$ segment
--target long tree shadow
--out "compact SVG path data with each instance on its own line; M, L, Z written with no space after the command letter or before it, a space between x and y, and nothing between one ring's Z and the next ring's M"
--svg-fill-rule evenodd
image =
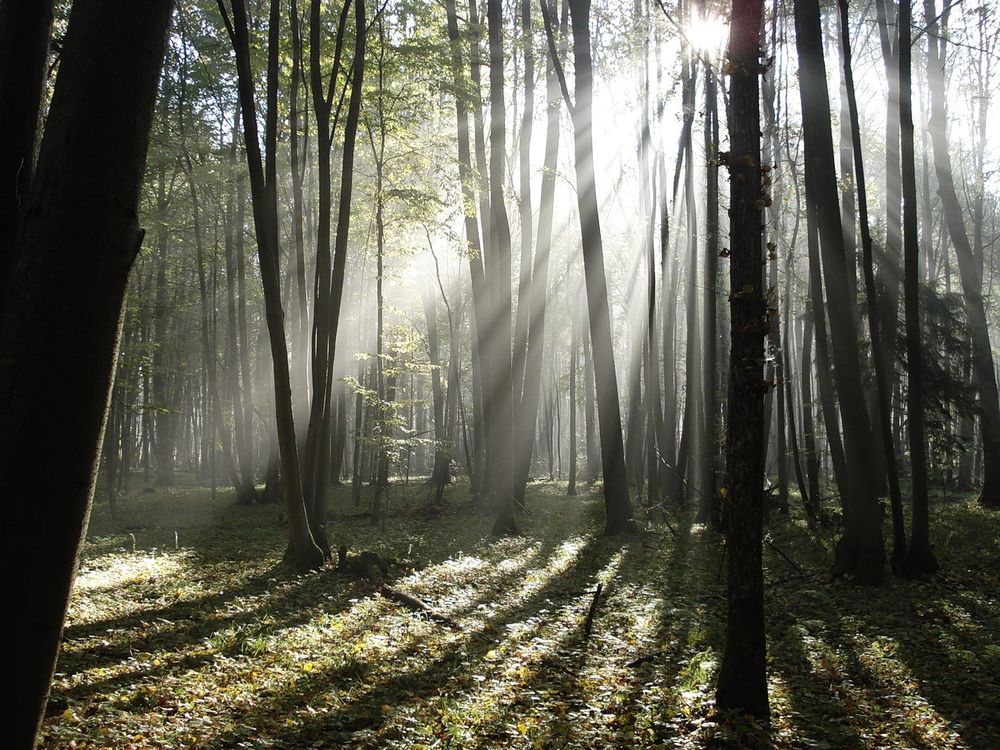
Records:
M788 707L783 712L795 736L844 747L895 747L903 745L930 749L954 745L992 749L1000 735L1000 689L997 678L996 644L1000 631L997 608L976 598L971 583L933 581L905 582L895 580L886 583L887 591L871 592L836 583L820 590L807 583L794 583L799 589L783 599L790 607L783 617L769 617L771 663L786 684Z
M683 736L698 735L703 716L709 712L710 690L715 664L722 654L725 600L723 594L720 539L707 528L694 525L692 516L686 514L678 518L675 533L665 539L669 544L669 554L658 554L652 561L656 582L651 588L656 601L654 626L642 652L633 655L625 664L629 689L623 704L622 715L636 717L631 731L644 733L650 743L671 744Z
M65 636L67 647L60 656L59 671L70 678L56 683L50 701L48 714L61 713L69 700L75 702L124 688L136 687L206 666L219 657L238 655L248 639L304 624L316 615L317 608L303 602L320 603L318 607L328 617L344 611L358 598L374 590L373 585L344 578L330 569L308 576L297 576L285 567L279 566L245 579L242 584L213 594L161 607L147 608L118 617L68 627ZM484 545L484 565L493 572L506 554L527 550L522 560L526 565L554 550L557 540L549 538L540 544L524 538L502 546ZM205 647L204 642L227 630L236 637L228 645ZM435 557L446 557L459 551L454 547L435 548ZM72 677L92 668L98 678L77 680ZM145 701L139 688L137 709L143 709ZM117 665L126 669L109 674L107 668ZM500 591L495 584L484 593L492 595ZM89 641L85 646L74 648L74 644ZM269 623L266 629L258 626L261 622Z
M353 740L352 734L362 729L375 732L387 721L383 706L397 704L401 697L412 699L414 710L431 695L456 695L474 684L472 670L486 654L502 642L507 626L526 620L563 588L562 576L590 578L601 570L615 549L613 541L591 538L575 555L560 574L528 589L529 593L510 606L503 606L479 628L457 636L447 652L435 657L419 668L407 672L400 668L411 658L419 656L420 644L415 642L394 656L391 663L373 680L335 710L313 714L296 712L323 692L349 689L337 683L343 676L341 669L330 672L303 685L297 683L268 701L266 713L296 714L301 722L268 738L275 746L292 748L307 746L316 741L343 742ZM240 730L232 730L205 742L205 747L229 748L246 737ZM256 716L251 712L237 720L239 724L254 726Z

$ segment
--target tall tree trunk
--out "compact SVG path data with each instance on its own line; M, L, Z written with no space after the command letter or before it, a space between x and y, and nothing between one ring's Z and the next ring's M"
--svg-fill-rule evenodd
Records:
M237 319L239 348L239 363L245 411L244 427L245 433L243 441L244 449L249 459L249 465L244 469L252 485L256 478L254 443L253 414L256 408L253 380L251 376L249 335L247 310L245 241L246 182L243 170L236 170L236 207L234 233L234 243L237 278ZM265 500L264 496L260 496L261 501Z
M721 518L716 489L716 455L720 442L718 432L719 424L717 419L719 398L717 383L718 324L717 319L719 240L719 169L718 156L719 130L716 73L706 61L705 68L705 109L706 199L705 275L703 310L703 365L702 386L703 400L702 411L705 428L702 463L701 496L702 516L717 527Z
M569 366L569 476L567 490L569 496L577 496L577 379L578 361L577 357L579 344L578 337L578 317L575 313L575 309L571 309L571 332Z
M760 109L759 80L763 7L761 0L734 0L728 53L731 75L728 119L731 148L729 160L731 217L730 304L732 324L727 444L728 485L726 494L727 542L727 619L725 645L716 691L716 704L720 709L735 710L763 719L769 718L766 670L762 555L764 448L764 400L763 363L767 315L764 292L761 196Z
M818 0L795 0L796 46L799 54L807 203L816 207L823 263L824 286L827 296L834 365L833 374L839 398L847 469L846 530L838 546L837 573L852 573L859 582L878 585L883 578L884 552L879 509L874 493L875 481L870 471L871 436L858 354L858 335L849 284L834 165L834 154L829 113L829 100L823 49Z
M356 17L355 54L352 70L353 79L347 120L345 124L340 200L333 262L330 253L332 198L331 151L333 134L331 116L334 96L336 92L350 3L344 3L339 16L333 63L328 88L323 87L322 50L322 14L319 0L312 0L310 7L310 73L313 108L316 116L319 189L317 212L316 251L312 337L311 387L312 395L302 468L302 479L305 505L311 532L328 560L331 556L325 530L326 500L328 489L331 383L342 294L353 182L353 161L360 111L360 90L359 59L362 72L366 37L364 10L355 6Z
M561 97L558 79L551 58L546 65L546 131L536 244L527 295L519 299L518 314L523 308L528 322L525 365L515 424L516 434L514 464L514 489L516 498L523 503L534 447L535 426L537 421L546 317L546 299L548 291L548 269L551 246L560 134ZM560 59L565 57L565 34L568 14L564 12L561 22L561 36L558 48Z
M595 482L600 472L600 460L595 420L595 404L596 400L594 380L594 371L589 336L584 336L583 341L584 407L585 430L586 468L586 480L590 485Z
M5 658L4 673L16 688L6 700L5 746L19 750L32 748L45 706L58 651L67 604L89 518L118 347L123 303L129 271L144 239L137 214L155 98L171 8L169 0L141 3L94 0L73 5L35 172L25 199L10 281L0 307L0 424L0 497L5 502L3 562L12 573L0 583L8 636L17 645ZM32 112L9 110L13 120L37 116L37 106L19 101ZM73 376L68 379L62 363L73 363ZM58 393L59 409L50 403Z
M0 299L16 262L19 222L23 201L28 194L33 174L53 10L53 0L4 0L0 5L0 99L4 104L4 116L0 120L0 231Z
M927 450L925 432L923 362L919 308L919 259L918 220L911 76L911 0L901 0L899 8L900 72L900 104L904 258L904 297L908 385L907 404L907 418L911 468L912 502L912 531L909 561L911 570L916 573L935 573L938 565L930 548L929 535ZM924 0L929 22L933 22L933 0Z
M239 467L242 491L236 500L242 504L251 504L257 499L254 485L253 458L246 439L248 432L245 423L251 406L244 401L240 380L238 333L239 325L237 310L237 273L233 225L234 221L235 184L231 184L227 190L224 245L225 251L227 322L226 330L228 355L225 368L233 411L235 453ZM231 166L235 168L236 140L234 136L231 154Z
M959 201L954 182L947 129L944 41L938 31L934 0L925 0L924 5L928 44L927 74L931 100L931 116L929 127L933 149L934 164L945 224L955 250L964 297L967 322L972 349L972 373L979 395L981 414L980 420L984 455L984 476L980 502L987 507L1000 507L1000 406L994 361L983 300L982 275L966 230L962 206Z
M595 179L592 121L593 81L590 30L590 0L570 0L569 5L572 21L576 101L571 110L573 123L578 207L580 217L585 278L595 379L604 484L604 496L606 512L606 534L632 533L634 527L626 474L619 394L615 367L603 246ZM569 105L569 96L559 63L555 63L560 79L560 84ZM546 20L551 57L556 60L550 22Z
M308 111L304 112L300 109L299 100L300 91L306 83L301 28L302 22L296 0L290 0L289 11L292 42L292 58L289 89L289 152L292 188L292 232L294 244L294 270L296 298L295 315L296 330L291 339L296 343L292 353L293 383L293 403L299 415L305 415L305 410L301 405L308 403L309 393L308 345L310 328L306 278L303 186L305 174L305 156L307 152L307 142L304 137L300 138L300 131L305 132L308 126ZM329 175L328 171L319 175L321 181ZM327 216L330 207L327 202Z
M239 97L241 102L245 149L250 177L251 195L265 305L265 314L272 361L277 439L283 492L290 537L290 547L294 563L299 569L312 569L321 566L325 557L313 538L304 501L292 407L288 352L285 336L280 284L276 162L278 63L280 2L271 0L269 17L264 151L262 155L259 137L253 73L251 63L248 15L245 0L231 0L231 20L224 0L217 0L233 42L237 65Z
M876 381L876 399L877 411L875 425L879 433L882 457L888 481L893 527L893 543L892 564L898 571L905 564L906 545L898 467L891 434L891 407L888 374L885 369L886 358L882 350L883 340L880 329L882 323L879 319L878 289L874 271L873 244L868 216L867 193L861 138L859 114L853 76L849 21L847 0L839 0L841 37L846 105L849 122L857 191L869 333L872 349L872 358ZM887 115L894 118L898 114L890 110ZM901 96L909 96L908 92L901 92Z
M170 380L167 362L168 344L168 333L167 272L169 252L169 240L167 211L169 203L166 187L165 166L159 165L157 172L157 188L156 205L157 227L155 238L156 260L153 327L156 344L152 354L151 383L154 403L157 407L155 412L157 485L168 486L173 483L176 420L176 411L171 406L168 394Z
M452 73L456 89L456 109L459 173L465 211L464 223L472 288L474 341L472 349L473 381L473 426L475 447L470 482L473 495L478 496L479 484L482 480L483 406L483 390L488 378L484 381L481 360L489 346L487 330L490 321L483 261L485 240L480 240L479 218L486 226L487 216L483 211L489 204L479 200L480 218L476 214L476 195L477 173L473 170L469 130L468 104L462 94L464 78L460 39L455 0L445 0L447 27L451 53ZM472 69L476 92L478 92L478 44L473 36ZM478 101L474 103L477 151L481 134L481 118ZM484 192L480 185L480 196Z
M888 375L895 372L897 337L899 330L898 315L901 275L902 231L899 117L891 115L886 118L885 137L885 176L886 226L885 248L876 273L876 284L879 294L879 318L883 371ZM898 27L894 18L887 17L887 0L875 0L876 17L888 91L887 111L894 114L899 111ZM894 389L896 378L890 378L888 384L890 392ZM888 3L889 8L894 8L896 3ZM890 28L894 35L890 38Z
M492 503L497 515L493 530L497 533L511 533L516 531L514 515L515 504L513 456L513 391L511 354L512 302L511 275L511 238L504 194L504 178L506 167L506 140L502 30L502 0L487 0L487 13L490 68L490 161L489 165L490 239L486 255L487 264L486 273L492 295L489 351L492 386L483 407L487 413L487 450L492 453L490 465Z
M517 309L514 321L514 345L512 363L515 416L519 420L520 404L522 397L525 363L527 358L528 330L533 323L530 304L523 304L529 300L532 275L532 213L530 151L534 112L534 51L531 16L531 0L521 0L520 20L524 61L523 81L524 85L524 104L518 141L519 180L520 262Z

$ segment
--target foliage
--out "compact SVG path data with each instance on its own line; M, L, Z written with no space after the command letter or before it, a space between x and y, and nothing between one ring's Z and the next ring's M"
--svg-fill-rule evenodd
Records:
M387 601L373 584L338 576L333 568L298 577L278 563L285 533L272 506L234 507L229 496L189 487L123 496L117 522L98 507L84 553L41 744L48 748L159 748L680 747L733 746L733 742L788 748L992 747L1000 729L1000 614L995 554L1000 522L965 499L932 506L932 538L945 573L923 583L892 580L877 595L825 578L830 546L809 536L800 517L773 525L765 554L773 726L769 737L761 727L713 716L711 698L725 621L719 538L680 515L667 526L653 524L635 541L602 539L599 496L564 497L562 484L532 484L521 537L499 539L488 535L491 519L457 510L466 488L454 484L447 492L452 512L430 520L421 513L428 490L413 483L400 494L383 536L360 520L333 519L331 542L375 551L396 561L390 584L418 597L463 626L454 631ZM589 641L582 632L596 583L604 584ZM347 490L336 492L334 516L354 512ZM776 552L776 548L806 570L805 577Z

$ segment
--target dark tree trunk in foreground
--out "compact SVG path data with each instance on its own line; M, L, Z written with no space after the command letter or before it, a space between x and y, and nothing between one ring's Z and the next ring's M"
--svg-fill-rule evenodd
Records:
M728 603L725 648L716 691L716 703L719 709L739 711L766 720L769 716L766 670L762 556L765 394L763 364L767 314L763 281L761 145L759 69L763 3L759 0L734 0L728 54L731 76L728 120L731 146L729 161L731 207L730 306L732 323L727 448L728 489L724 514L728 521L727 556Z
M574 135L578 206L581 226L585 282L587 294L602 459L607 534L631 533L634 529L626 474L619 394L615 367L602 239L593 160L592 117L593 80L590 40L590 0L570 0L575 68L576 103L571 107ZM556 60L550 20L543 4L549 38L550 55ZM565 99L569 99L561 66L557 64Z
M933 573L939 568L930 548L929 538L927 449L925 433L923 362L919 308L919 258L918 223L911 74L911 0L901 0L899 14L899 39L901 155L903 207L904 297L908 386L907 401L907 420L910 454L912 494L912 534L909 552L909 569L915 573Z
M845 489L846 527L837 549L836 572L852 574L860 583L879 584L883 575L884 551L879 509L874 492L875 481L871 472L871 433L861 375L854 299L851 295L834 165L834 153L818 0L795 0L796 45L799 57L807 203L815 206L819 230L824 282L828 305L833 361L833 377L839 399L846 464L846 486L840 485L842 496Z
M53 10L53 0L3 0L0 4L0 100L3 104L3 115L0 119L0 296L16 261L18 225L23 201L29 190L34 166L34 158Z
M155 96L172 2L165 0L143 3L95 0L73 4L60 68L32 186L25 202L17 256L0 319L0 424L0 497L4 502L4 576L2 590L8 641L16 645L5 658L4 675L16 687L5 701L4 746L16 750L31 748L45 706L80 546L86 531L99 461L99 453L117 351L121 313L128 274L144 237L136 218ZM72 378L60 363L72 363ZM58 409L50 402L58 394Z

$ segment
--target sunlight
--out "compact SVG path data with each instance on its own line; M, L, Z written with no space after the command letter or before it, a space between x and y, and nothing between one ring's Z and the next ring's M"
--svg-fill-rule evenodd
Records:
M119 588L126 585L151 579L155 577L174 577L183 570L182 562L187 553L157 554L156 549L146 553L134 553L129 556L109 554L82 567L74 585L82 597L87 593Z
M691 20L687 27L685 35L688 41L695 50L712 55L720 55L728 40L729 32L729 24L727 20L712 13L708 13Z

